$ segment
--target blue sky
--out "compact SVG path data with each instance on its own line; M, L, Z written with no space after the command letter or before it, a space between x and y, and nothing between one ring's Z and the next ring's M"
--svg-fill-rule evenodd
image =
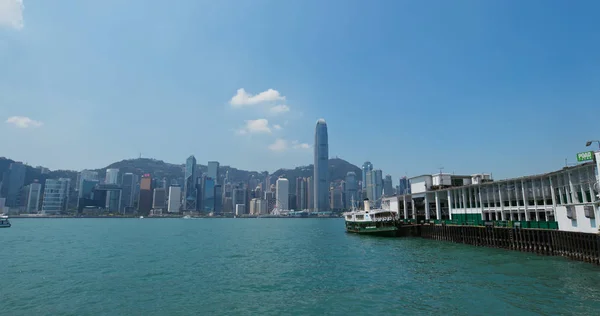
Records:
M330 157L338 156L360 166L366 159L394 177L436 172L440 166L447 172L466 173L491 172L496 179L552 171L574 161L588 139L599 139L600 81L600 20L596 19L600 4L595 1L333 1L286 1L112 0L108 1L24 0L0 0L0 155L55 169L99 168L121 159L145 156L182 164L191 153L203 164L210 159L242 169L271 171L312 163L313 129L318 118L325 118L329 129Z

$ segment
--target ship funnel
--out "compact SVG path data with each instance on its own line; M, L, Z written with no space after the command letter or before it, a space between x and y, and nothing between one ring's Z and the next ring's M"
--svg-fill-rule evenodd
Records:
M370 203L368 199L365 199L364 202L364 210L366 211L370 211Z

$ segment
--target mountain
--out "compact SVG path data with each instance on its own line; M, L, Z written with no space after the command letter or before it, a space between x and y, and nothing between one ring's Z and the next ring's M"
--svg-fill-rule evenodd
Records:
M345 179L347 173L353 171L356 175L357 182L362 179L362 173L360 168L340 158L333 158L328 161L329 179L332 182L339 181ZM290 185L289 192L294 194L296 185L295 179L299 177L308 177L313 176L314 165L312 165L298 167L291 169L280 169L274 172L271 176L277 178L283 176L290 181Z
M121 175L128 172L140 175L147 173L158 179L166 178L169 182L172 180L178 180L184 177L184 164L175 164L167 163L163 161L149 158L139 158L135 159L128 159L113 163L101 169L95 169L99 174L100 179L104 179L107 168L115 168L119 169ZM54 178L67 177L72 179L73 186L76 180L78 172L69 170L57 170L42 174L41 169L27 166L25 185L29 184L36 179L42 183L48 178ZM354 165L340 158L333 158L329 160L329 172L331 181L338 181L344 179L347 172L351 171L355 172L358 180L361 180L361 169ZM294 169L280 169L271 174L271 177L276 178L280 176L284 176L290 180L290 192L294 192L295 188L295 179L298 177L308 177L313 175L313 165L295 167ZM264 179L264 173L260 172L242 170L227 166L220 166L219 171L220 175L224 176L226 172L229 172L229 177L234 181L246 181L252 177ZM0 176L4 173L14 161L8 158L0 157ZM201 172L207 172L207 165L197 165Z

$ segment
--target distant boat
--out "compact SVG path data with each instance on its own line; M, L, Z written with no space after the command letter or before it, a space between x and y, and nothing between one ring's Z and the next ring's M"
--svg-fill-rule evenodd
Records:
M190 215L187 215L183 216L183 219L191 219L191 216Z
M4 215L0 215L0 228L10 228L11 226L11 224L8 218L8 216Z
M143 216L141 216L138 218L142 219L145 217Z

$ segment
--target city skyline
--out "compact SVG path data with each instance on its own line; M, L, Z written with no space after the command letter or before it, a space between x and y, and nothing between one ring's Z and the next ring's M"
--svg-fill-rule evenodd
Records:
M10 43L0 49L0 56L7 62L0 80L0 90L5 91L0 109L0 133L4 136L2 154L10 158L56 169L100 168L125 157L151 157L173 163L194 152L199 161L213 160L245 170L272 170L309 164L313 121L325 116L330 126L330 156L341 156L357 166L368 159L394 177L430 173L442 166L459 174L489 172L500 178L555 170L582 149L584 140L599 138L583 126L593 126L595 115L579 115L576 120L563 120L565 109L574 109L579 113L592 113L597 106L600 61L595 54L599 42L592 40L600 28L593 20L600 4L592 2L574 6L554 1L543 6L528 2L512 1L474 4L465 2L432 4L385 1L376 6L358 3L303 1L299 3L254 1L208 3L182 0L175 6L136 1L120 4L117 11L108 3L37 2L24 0L25 11L19 5L0 17L0 41ZM505 159L508 154L526 151L547 159ZM360 147L389 148L389 154L377 157ZM197 143L180 135L209 135ZM39 155L44 152L56 152L62 155ZM389 146L401 140L402 147ZM537 122L535 130L526 128ZM119 32L105 25L115 25Z

